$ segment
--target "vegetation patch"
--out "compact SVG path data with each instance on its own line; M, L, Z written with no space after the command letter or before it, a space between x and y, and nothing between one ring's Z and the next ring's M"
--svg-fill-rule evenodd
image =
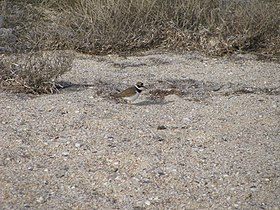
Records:
M57 78L65 72L70 70L72 66L72 56L51 55L47 53L39 52L40 53L17 54L13 56L2 56L0 63L0 87L6 90L10 90L14 92L22 92L35 94L50 93L54 93L58 91L57 84Z
M256 51L261 49L269 54L279 53L280 41L280 5L278 0L251 0L247 1L237 0L230 1L226 0L172 0L112 0L108 1L98 0L75 0L47 1L43 0L31 1L21 1L3 0L2 9L5 13L6 27L13 28L17 38L16 50L31 49L42 49L46 50L61 49L71 49L87 53L97 54L104 53L129 52L137 50L144 50L154 48L162 48L176 50L199 50L211 55L222 55L237 51Z

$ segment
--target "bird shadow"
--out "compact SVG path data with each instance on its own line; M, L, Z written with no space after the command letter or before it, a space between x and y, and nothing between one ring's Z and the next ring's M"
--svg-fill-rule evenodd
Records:
M134 103L133 105L138 106L142 106L157 105L165 105L173 102L175 101L162 101L148 100L144 100L146 101L137 102L139 103Z

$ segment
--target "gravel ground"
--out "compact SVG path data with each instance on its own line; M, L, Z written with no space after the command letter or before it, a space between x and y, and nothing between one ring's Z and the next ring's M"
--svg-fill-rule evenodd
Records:
M97 56L93 57L77 55L73 65L73 69L61 78L64 87L58 94L33 97L26 95L0 92L0 209L280 209L280 96L280 64L257 61L253 55L237 55L230 58L207 58L195 53L177 54L168 53L160 54L150 52L145 54L126 57L112 56ZM131 105L114 100L111 95L137 82L143 81L147 88L135 103Z

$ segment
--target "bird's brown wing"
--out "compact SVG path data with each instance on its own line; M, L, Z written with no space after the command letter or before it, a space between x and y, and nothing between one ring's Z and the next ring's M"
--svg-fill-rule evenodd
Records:
M134 95L135 93L134 87L131 87L127 89L122 91L122 92L119 93L114 96L116 97L128 97Z

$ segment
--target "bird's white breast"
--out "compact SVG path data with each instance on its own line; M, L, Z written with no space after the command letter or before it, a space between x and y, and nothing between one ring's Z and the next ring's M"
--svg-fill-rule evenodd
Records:
M125 100L129 101L133 101L137 99L138 98L140 94L138 92L134 95L129 97L124 97Z

